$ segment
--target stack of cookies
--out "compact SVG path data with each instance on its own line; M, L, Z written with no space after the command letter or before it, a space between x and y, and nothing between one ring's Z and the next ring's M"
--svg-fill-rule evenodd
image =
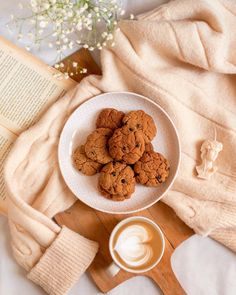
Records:
M151 142L157 132L155 124L151 116L140 110L132 111L126 114L115 109L109 108L101 110L96 122L96 129L88 136L85 144L76 148L73 154L73 158L74 166L80 171L86 175L93 175L100 172L98 183L98 189L104 197L117 201L121 201L130 198L135 189L135 182L148 186L155 187L166 181L169 174L170 167L167 159L162 155L154 151Z

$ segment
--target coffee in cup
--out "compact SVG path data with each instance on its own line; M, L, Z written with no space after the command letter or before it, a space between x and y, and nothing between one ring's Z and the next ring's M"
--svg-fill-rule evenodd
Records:
M108 268L108 272L113 276L118 272L120 268L121 268L129 272L138 273L145 272L151 269L156 265L157 265L163 255L165 246L164 237L159 227L151 220L147 218L143 217L130 217L120 222L114 229L111 235L109 245L110 252L115 264L113 264Z

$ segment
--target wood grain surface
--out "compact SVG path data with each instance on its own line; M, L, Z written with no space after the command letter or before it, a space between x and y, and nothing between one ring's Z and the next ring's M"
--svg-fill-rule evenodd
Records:
M84 49L80 49L80 50L63 60L64 66L61 70L61 72L66 72L73 73L72 79L78 82L79 82L86 76L93 74L99 75L101 74L101 70L100 69L92 57L88 50ZM75 69L72 65L72 62L77 62L82 68L86 68L88 73L84 74L76 74Z
M153 279L165 295L174 295L185 294L174 274L171 267L171 256L175 248L182 242L193 234L193 231L182 222L177 216L172 209L163 203L159 202L148 209L134 214L124 215L116 215L99 212L91 208L79 201L77 201L71 208L64 212L57 215L55 219L59 225L65 225L73 230L90 239L97 241L99 244L99 251L88 270L92 278L98 287L103 292L107 292L126 280L136 275L121 270L116 276L112 278L107 275L106 269L112 261L109 251L108 244L110 234L112 230L118 222L127 217L136 215L148 217L157 223L161 228L165 236L166 244L165 252L161 261L155 268L150 271L142 274ZM74 60L79 62L88 69L88 74L99 74L100 70L87 50L82 49L63 61ZM85 75L74 75L73 79L79 82Z

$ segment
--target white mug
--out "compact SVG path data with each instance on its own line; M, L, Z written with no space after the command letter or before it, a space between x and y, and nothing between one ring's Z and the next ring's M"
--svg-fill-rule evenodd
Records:
M146 272L154 268L160 261L164 253L165 245L165 239L163 233L158 225L154 222L148 218L140 216L134 216L125 219L118 223L113 230L110 236L109 243L109 250L113 261L109 266L107 269L107 272L110 277L113 277L122 269L128 272L135 273L139 274L140 273ZM158 233L161 239L162 243L162 249L160 255L152 265L146 268L142 269L135 269L129 268L120 263L116 258L114 254L113 244L113 240L118 230L124 225L133 221L142 221L151 224Z

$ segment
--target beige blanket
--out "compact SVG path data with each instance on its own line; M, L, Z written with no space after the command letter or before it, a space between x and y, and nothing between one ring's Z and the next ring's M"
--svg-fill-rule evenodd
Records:
M223 0L181 0L171 2L132 21L122 21L120 25L121 31L116 33L116 46L102 51L102 61L103 77L91 76L83 80L76 89L54 104L35 126L22 134L14 146L6 164L5 177L9 193L9 222L11 230L13 251L17 260L29 273L29 278L41 285L49 294L64 294L73 284L92 259L97 249L97 245L66 229L62 230L50 219L58 212L67 208L76 200L64 183L59 170L57 156L57 146L60 133L67 118L82 102L102 92L117 91L129 91L136 92L151 98L166 110L175 123L179 132L182 148L182 160L179 174L172 188L162 200L172 207L180 217L185 222L199 234L209 235L236 252L236 82L236 2ZM225 146L217 159L218 171L209 182L196 178L195 167L200 161L200 146L203 140L212 138L216 127L218 139ZM85 248L89 249L86 257L81 254Z

